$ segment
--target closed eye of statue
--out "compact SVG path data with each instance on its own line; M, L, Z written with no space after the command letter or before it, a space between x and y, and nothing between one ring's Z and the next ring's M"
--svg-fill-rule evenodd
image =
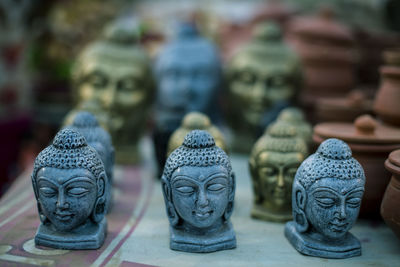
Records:
M211 184L207 186L207 190L214 192L218 192L224 190L226 188L225 185L218 183L213 183L215 184Z
M78 196L78 197L86 195L88 192L89 194L89 190L85 188L81 187L74 187L67 190L68 195L73 196Z
M57 191L54 189L50 187L40 187L39 189L41 194L42 194L47 197L51 197L56 195Z

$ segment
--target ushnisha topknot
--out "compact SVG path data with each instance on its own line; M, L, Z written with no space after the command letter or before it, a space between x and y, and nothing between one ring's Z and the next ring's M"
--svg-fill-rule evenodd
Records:
M70 128L77 130L82 134L88 143L95 142L99 142L106 146L108 149L113 150L111 137L108 132L103 129L99 124L97 119L92 113L85 111L81 111L76 114L72 123L69 127Z
M163 175L168 180L170 180L172 173L178 168L184 166L193 166L204 167L218 165L225 167L230 174L232 170L230 161L226 153L220 148L215 145L215 141L211 134L203 130L194 130L187 134L182 145L172 152L168 158L165 165Z
M259 138L254 146L250 156L255 159L260 153L264 151L283 152L298 152L302 153L306 155L308 151L306 143L298 136L295 127L285 122L281 121L276 121L268 127L263 136Z
M64 128L57 133L51 145L42 150L36 158L34 164L34 169L32 175L32 182L35 184L37 172L44 167L52 167L62 169L84 168L91 172L97 180L100 176L101 172L104 172L104 166L97 152L91 147L87 143L84 137L76 130L69 128Z
M321 143L316 152L308 157L301 165L298 169L295 178L298 181L307 189L316 181L323 178L334 178L346 180L355 179L360 179L365 181L365 175L363 169L358 161L352 157L352 152L350 148L346 143L339 139L331 138Z

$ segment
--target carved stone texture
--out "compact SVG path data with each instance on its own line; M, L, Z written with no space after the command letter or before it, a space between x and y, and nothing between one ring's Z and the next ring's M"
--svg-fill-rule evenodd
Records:
M216 146L213 138L208 132L201 130L195 130L187 134L182 145L171 153L166 162L161 181L167 215L170 222L170 249L191 252L210 252L227 249L236 248L236 239L234 231L229 219L233 211L235 188L235 178L228 155L220 148Z
M278 25L271 22L258 25L254 30L253 39L247 44L237 51L237 52L228 63L227 72L227 78L229 87L227 97L227 120L234 131L235 137L233 145L233 150L241 152L249 152L253 143L260 136L267 125L275 120L280 111L289 105L294 99L301 86L301 71L299 61L295 53L283 42L281 30Z
M73 70L73 78L75 90L73 93L77 104L74 110L67 115L66 124L71 124L75 113L81 110L89 111L96 115L101 125L109 131L113 139L116 150L116 162L121 163L136 163L140 158L137 147L138 142L146 128L147 115L150 108L154 93L154 83L152 79L150 60L137 42L137 27L119 22L107 27L103 39L90 44L79 56Z
M78 132L72 129L66 128L58 133L54 139L52 144L43 150L36 158L32 175L32 182L41 222L35 237L35 244L62 249L98 249L103 243L106 235L107 225L105 215L109 186L103 163L98 153L88 145L84 137Z
M307 155L307 145L301 137L296 135L296 128L285 122L281 121L277 121L269 127L265 134L257 141L252 150L249 161L249 168L253 184L254 196L254 205L251 213L252 217L264 220L282 222L292 219L292 210L291 205L292 197L292 185L297 169L300 165Z
M217 146L224 150L227 154L228 152L227 146L223 135L217 127L212 124L209 118L205 114L198 112L190 112L183 118L181 126L172 134L168 143L167 156L168 156L177 148L181 145L185 137L190 131L198 129L199 130L205 130L209 132L213 137Z
M109 211L111 207L112 195L113 172L114 166L114 159L115 153L111 138L108 132L103 129L99 124L95 116L87 111L82 111L77 113L74 119L70 128L74 129L80 132L85 138L88 144L96 150L100 157L104 165L108 180L109 186L109 191L107 192L108 198L107 196L106 210Z
M279 121L283 121L295 127L297 135L301 137L305 141L308 146L312 143L312 133L313 133L311 124L305 119L304 114L301 109L294 107L290 107L283 109L279 114L277 120Z
M306 255L327 258L347 258L361 255L361 245L358 239L349 232L358 217L361 201L364 191L365 177L363 169L359 163L352 156L351 148L341 140L332 138L325 141L319 146L317 152L308 157L301 165L297 171L293 185L292 197L293 221L287 223L285 227L285 236L297 251Z
M189 112L196 111L204 113L214 121L218 116L218 106L216 101L218 97L218 91L221 85L221 64L218 51L215 45L199 35L195 26L189 23L181 23L178 32L176 40L169 43L162 49L155 63L155 73L157 85L157 93L154 140L158 164L162 171L166 157L167 144L171 135L179 126L184 116Z

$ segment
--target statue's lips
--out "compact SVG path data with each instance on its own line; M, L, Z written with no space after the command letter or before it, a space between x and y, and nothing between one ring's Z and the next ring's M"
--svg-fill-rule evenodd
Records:
M331 229L336 232L342 232L346 230L348 225L348 223L336 223L330 222L329 224Z
M57 212L56 211L55 216L58 220L65 221L66 221L72 218L74 215L70 213L61 213Z
M213 212L213 210L208 210L204 211L194 211L191 213L200 219L205 219L209 217Z

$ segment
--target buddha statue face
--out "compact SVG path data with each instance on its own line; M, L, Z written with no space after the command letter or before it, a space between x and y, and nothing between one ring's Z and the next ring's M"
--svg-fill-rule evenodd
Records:
M309 188L305 209L305 216L309 219L311 230L321 236L333 239L341 239L350 230L356 221L359 211L364 190L364 183L361 179L343 180L335 178L323 178Z
M254 206L252 212L253 217L265 220L278 221L285 221L291 218L291 207L292 185L297 169L307 154L307 148L305 142L298 136L294 127L284 122L277 121L270 126L262 137L258 140L254 146L249 160L249 164L255 196Z
M349 231L357 219L364 191L365 177L362 167L352 156L351 150L347 144L338 139L331 138L326 140L318 147L317 152L308 157L301 165L297 171L293 185L292 197L293 215L294 222L288 222L285 227L285 235L294 247L300 252L307 255L329 258L346 258L361 255L361 244Z
M270 151L260 153L257 159L257 173L261 189L263 193L263 204L268 205L271 209L275 210L290 209L291 205L291 194L293 179L299 166L304 159L304 153L298 152L284 152L286 153Z
M44 167L39 170L37 174L38 198L43 214L57 230L64 232L70 231L83 224L87 221L94 208L97 196L97 185L94 176L87 169L79 168L70 170L66 169L59 169L51 167Z
M152 99L154 86L151 75L150 60L137 43L135 32L115 26L106 31L104 40L98 41L91 44L82 52L77 61L73 70L73 76L76 90L75 94L77 105L77 110L86 110L95 114L102 126L108 129L117 147L120 154L125 154L122 150L129 146L134 146L144 131L148 113Z
M236 53L228 64L229 101L232 108L230 111L233 120L232 124L233 128L242 128L244 123L249 126L262 129L275 119L280 110L287 106L294 98L299 87L300 78L299 71L299 64L295 55L284 43L281 38L280 30L277 25L273 24L259 25L255 30L254 38L251 42Z
M88 146L84 137L77 131L71 128L63 128L55 137L52 144L43 150L36 158L32 175L32 184L37 201L40 218L42 222L35 237L36 244L57 248L76 249L87 249L98 248L103 243L106 230L105 213L109 187L103 164L98 154L92 147Z
M169 131L175 130L179 125L184 115L189 112L196 111L202 112L208 115L214 115L212 111L215 106L217 96L217 92L220 85L221 75L221 65L216 48L213 44L198 35L197 30L191 25L185 24L180 27L177 39L166 46L159 56L156 62L155 71L158 88L156 108L160 112L156 119L158 128L165 129Z
M224 167L220 166L197 167L191 166L184 166L177 169L172 175L171 181L172 199L177 212L184 222L195 228L206 228L213 227L222 223L222 218L229 201L229 195L231 190L229 173Z
M171 249L193 252L208 252L236 247L236 241L232 226L229 221L233 208L235 188L235 180L229 159L224 151L220 148L215 146L215 142L211 134L202 130L195 130L187 134L182 145L171 153L167 160L161 180L168 218L170 222Z

